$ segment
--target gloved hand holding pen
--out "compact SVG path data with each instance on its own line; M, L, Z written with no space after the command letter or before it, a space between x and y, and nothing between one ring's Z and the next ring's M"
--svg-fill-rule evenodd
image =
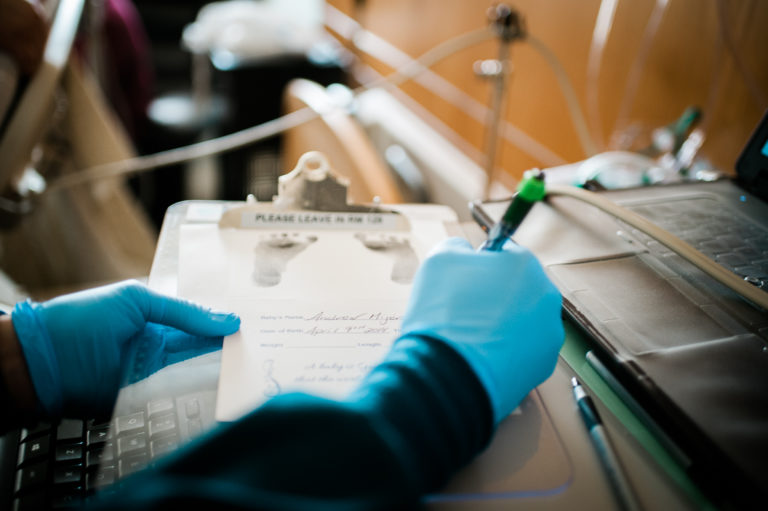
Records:
M444 341L466 359L487 391L492 405L495 422L500 422L517 406L527 393L551 375L564 339L564 332L561 317L561 296L531 252L509 241L501 251L474 251L468 242L460 238L451 238L438 245L417 273L409 304L403 320L401 338L424 336Z
M147 350L151 358L148 368L155 370L164 364L215 349L222 336L238 331L240 320L236 315L212 311L184 300L159 294L134 280L62 296L43 303L29 301L17 303L12 313L11 320L25 359L36 395L46 416L97 414L110 411L118 392L127 352L136 341L151 342Z

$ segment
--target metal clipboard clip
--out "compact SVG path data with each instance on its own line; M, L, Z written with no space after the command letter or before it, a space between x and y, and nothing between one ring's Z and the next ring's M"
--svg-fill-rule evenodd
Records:
M304 153L292 171L278 178L278 193L271 202L260 202L250 195L244 205L231 208L224 212L219 222L219 227L256 228L304 225L309 228L410 230L410 224L406 216L394 210L383 208L375 202L369 205L348 203L347 195L349 180L337 174L331 167L326 156L318 150Z

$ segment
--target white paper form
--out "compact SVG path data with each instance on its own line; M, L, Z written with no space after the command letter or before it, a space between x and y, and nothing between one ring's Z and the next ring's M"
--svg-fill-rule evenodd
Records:
M421 260L446 234L443 215L428 214L412 220L410 230L389 230L386 221L379 226L344 226L280 223L264 228L221 228L212 224L182 225L179 256L179 295L217 308L237 312L242 320L240 331L224 340L216 414L218 421L235 420L274 395L297 390L329 397L343 397L383 357L399 334L400 321L410 294L412 278Z
M334 226L295 228L277 221L259 228L220 228L214 223L183 223L179 232L178 295L215 307L236 312L243 318L240 332L225 339L219 378L216 417L220 421L233 421L275 395L295 390L336 398L348 393L385 354L399 333L400 321L411 290L412 250L417 266L450 229L456 215L445 215L445 208L418 205L408 215L411 230L402 232L389 229L344 229ZM537 390L503 422L490 447L438 494L429 497L433 501L470 502L475 500L523 498L527 502L536 502L533 496L550 497L566 491L572 480L572 464Z

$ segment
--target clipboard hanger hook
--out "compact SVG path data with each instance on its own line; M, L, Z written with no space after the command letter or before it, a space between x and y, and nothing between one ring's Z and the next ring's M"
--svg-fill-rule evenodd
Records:
M274 196L272 202L273 206L279 209L298 209L322 211L383 212L377 205L369 205L349 204L347 197L347 191L350 183L348 179L336 173L331 167L325 154L318 151L310 151L302 155L294 169L278 178L278 195Z
M259 202L252 195L248 196L244 204L227 208L223 212L218 224L220 228L264 228L317 229L318 225L315 220L296 220L300 218L319 217L309 212L322 212L323 228L353 229L357 231L361 229L410 231L410 223L408 218L394 207L390 209L382 208L379 203L367 204L350 204L347 200L348 179L338 174L332 169L326 156L322 152L313 151L303 154L294 169L288 173L278 178L278 194L269 202Z

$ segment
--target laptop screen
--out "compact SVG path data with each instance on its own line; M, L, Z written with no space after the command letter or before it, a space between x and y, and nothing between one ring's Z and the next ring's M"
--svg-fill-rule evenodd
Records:
M754 194L764 200L768 201L768 111L766 111L744 148L736 164L737 177L740 184Z

